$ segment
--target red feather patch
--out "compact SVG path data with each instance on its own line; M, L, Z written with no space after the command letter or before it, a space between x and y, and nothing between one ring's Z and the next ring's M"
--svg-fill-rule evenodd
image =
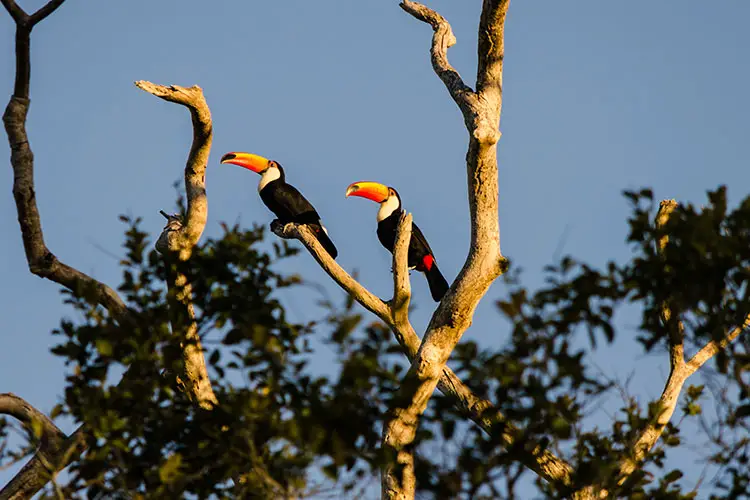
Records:
M428 254L422 260L422 265L424 270L427 271L431 270L432 267L434 263L434 259L432 255Z

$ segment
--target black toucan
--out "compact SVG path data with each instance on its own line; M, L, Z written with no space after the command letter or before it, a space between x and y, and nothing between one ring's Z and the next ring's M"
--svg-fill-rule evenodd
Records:
M376 182L356 182L347 187L346 196L360 196L381 204L377 216L377 236L382 245L392 253L395 242L398 225L402 212L400 197L395 189ZM411 238L408 251L408 265L410 269L415 269L425 274L427 279L432 297L437 303L441 300L449 288L449 284L438 269L434 255L427 241L418 226L413 223Z
M278 162L253 154L241 152L231 152L224 155L221 159L222 164L227 163L234 164L248 169L261 175L258 187L259 194L264 203L278 218L280 222L284 224L292 222L306 225L312 229L318 240L328 253L335 259L338 253L336 248L327 233L327 229L323 226L319 215L306 198L294 187L286 182L284 170Z

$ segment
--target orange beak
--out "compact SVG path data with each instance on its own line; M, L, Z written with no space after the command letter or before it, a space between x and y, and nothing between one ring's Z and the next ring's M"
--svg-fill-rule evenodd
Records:
M376 182L364 181L359 182L355 182L348 187L346 193L346 197L353 196L358 196L369 199L378 203L381 203L389 198L389 190L387 186Z
M261 173L269 167L269 160L261 156L243 152L231 152L224 155L221 159L222 164L228 163L237 165L248 169L257 173Z

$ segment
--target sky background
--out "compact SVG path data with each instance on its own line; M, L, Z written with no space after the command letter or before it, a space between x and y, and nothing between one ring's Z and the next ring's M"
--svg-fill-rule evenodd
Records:
M209 216L205 236L220 235L219 223L266 224L273 218L256 194L257 176L237 167L218 167L222 153L244 149L282 162L289 180L316 206L340 252L338 261L346 270L359 270L361 282L383 298L391 295L390 257L376 239L376 205L366 200L343 198L348 183L374 179L395 187L432 245L443 273L452 281L467 256L469 234L464 158L468 139L460 113L429 65L430 28L401 11L396 1L205 1L160 2L69 2L33 30L31 104L28 129L35 160L36 192L47 245L61 260L115 287L119 283L123 226L116 217L124 213L143 217L143 226L155 240L164 224L159 209L171 210L192 137L187 110L135 89L134 80L202 87L213 115L215 136L207 177ZM626 259L627 204L621 190L652 186L657 197L702 203L707 190L726 183L733 204L750 191L747 130L750 33L746 27L750 6L746 0L668 2L579 0L575 2L513 0L507 22L503 112L499 148L501 249L531 288L542 284L542 268L566 253L599 266L609 259ZM15 392L46 413L62 398L65 368L48 350L57 340L49 333L70 310L62 305L58 286L28 273L11 192L12 172L8 166L0 171L0 310L0 392ZM595 362L616 379L636 373L629 388L644 402L658 397L669 368L665 350L646 356L634 340L638 318L624 318L618 342L597 352ZM459 42L448 52L452 63L473 87L480 1L432 0L428 4L449 19ZM493 303L506 292L499 281L490 290L465 338L499 348L509 336ZM13 26L7 13L0 11L0 96L11 96L14 75ZM325 287L334 298L344 296L305 253L283 267ZM413 275L414 325L423 331L434 308L424 278ZM309 297L287 303L292 320L302 321L320 314ZM691 465L696 456L687 452L675 465L687 466L686 485L692 486L702 467ZM7 140L1 140L0 159L9 166ZM18 2L30 12L44 3L36 0ZM0 485L16 471L0 471Z

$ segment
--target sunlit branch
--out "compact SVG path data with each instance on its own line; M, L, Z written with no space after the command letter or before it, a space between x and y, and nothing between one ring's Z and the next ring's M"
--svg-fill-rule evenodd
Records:
M665 304L662 311L662 319L669 330L670 356L670 373L664 389L658 401L657 411L654 417L639 434L630 448L628 455L623 458L618 469L618 483L622 485L636 469L661 436L676 409L682 389L687 379L709 360L728 345L750 326L750 316L746 317L742 325L731 330L722 339L710 341L688 361L684 361L684 328L678 317L674 317L669 304ZM656 221L657 227L663 227L667 222L670 214L678 204L673 200L665 200L661 202ZM660 251L664 249L668 243L668 235L664 234L658 242Z
M664 326L668 331L668 336L670 359L670 369L673 370L684 362L684 326L679 317L679 313L675 312L674 307L667 300L662 306L661 315L661 319ZM663 200L660 205L656 218L656 228L663 229L666 225L670 216L677 206L676 200ZM658 241L659 252L663 253L669 239L669 235L665 234Z
M170 317L173 334L179 337L182 350L183 369L179 378L186 388L188 395L202 407L209 409L218 403L212 388L198 331L192 296L192 286L182 268L184 263L189 259L205 228L208 208L205 183L205 174L213 136L211 114L200 87L196 86L187 88L174 85L164 86L145 81L139 81L134 84L139 88L158 97L187 107L191 114L193 129L193 139L185 169L184 176L188 208L185 222L179 217L162 214L168 219L155 247L165 258L165 263L168 267L168 293Z
M502 101L502 79L504 40L504 25L509 0L484 0L479 24L478 83L482 88L472 92L447 60L447 49L456 42L448 21L431 9L414 1L404 0L400 6L414 17L431 25L434 32L431 49L433 68L462 112L470 139L466 162L471 228L470 250L463 267L433 315L420 347L393 401L384 426L383 443L386 459L382 474L382 498L387 499L413 498L414 494L413 443L419 420L442 374L446 362L462 335L470 325L477 306L493 282L505 270L505 260L501 253L498 212L498 172L496 144L500 137L499 124Z

